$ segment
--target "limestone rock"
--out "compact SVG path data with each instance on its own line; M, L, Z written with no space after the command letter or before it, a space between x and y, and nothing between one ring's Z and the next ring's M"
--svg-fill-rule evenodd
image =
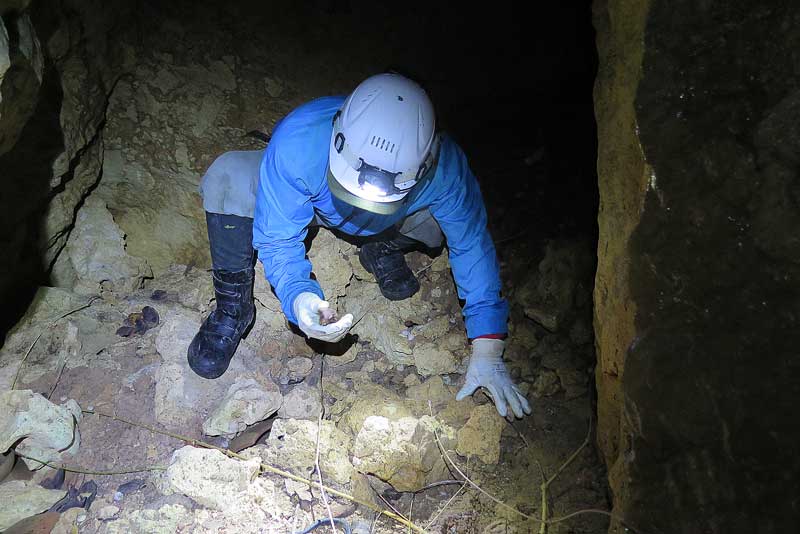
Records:
M465 426L458 430L456 450L460 455L468 457L475 456L487 464L495 464L499 461L500 451L500 437L506 422L500 417L492 403L487 403L474 408Z
M309 254L309 258L312 264L313 270L323 290L325 297L330 303L333 308L339 311L338 300L345 295L347 286L353 274L352 269L344 257L357 254L354 246L338 238L328 229L320 228L318 234L314 237Z
M321 405L320 392L318 388L303 383L297 385L284 397L282 406L278 411L278 417L285 419L302 419L317 420L321 409Z
M264 420L276 412L281 406L283 399L279 389L273 382L266 380L258 381L252 378L243 378L239 377L230 387L225 397L219 406L203 424L203 432L207 435L216 436L220 435L230 438L234 437L248 426Z
M313 369L313 362L311 358L303 357L293 357L287 361L284 369L281 374L281 379L285 378L288 383L295 383L303 380Z
M81 409L74 400L61 406L55 405L40 394L27 390L10 390L0 395L0 451L4 452L17 443L15 450L21 455L26 455L48 462L59 461L65 454L74 454L80 446L80 432L76 424L81 418ZM30 469L38 469L44 466L36 460L22 458Z
M558 374L554 371L547 369L543 369L536 378L532 388L532 395L536 398L540 398L553 395L559 392L561 388Z
M274 423L268 439L265 445L257 445L245 450L242 454L260 458L266 463L283 468L306 478L314 469L317 446L317 421L286 419L278 419ZM349 482L353 469L348 457L352 441L350 437L336 427L333 422L324 420L321 423L321 432L319 438L320 464L324 477L340 484Z
M425 343L425 344L415 347L413 351L414 364L419 374L425 376L445 374L454 372L458 369L458 364L452 351L441 347L440 343Z
M233 459L216 450L186 446L173 453L172 460L165 474L166 481L173 491L186 495L202 505L214 509L224 511L239 493L245 492L260 470L260 462L256 459L244 461Z
M165 361L171 363L182 363L186 361L187 349L193 338L199 330L201 323L199 314L186 309L178 308L161 318L161 324L155 342L157 350Z
M107 524L105 532L109 534L127 534L133 532L146 532L152 534L172 534L179 531L179 526L191 523L192 519L192 513L181 505L173 504L166 504L157 509L135 509L128 512L118 519Z
M66 252L80 281L95 288L104 282L110 282L115 286L129 291L137 288L145 277L153 275L146 261L133 258L126 253L125 237L102 200L93 196L88 198L78 213L74 228L67 243Z
M66 495L66 490L49 490L27 481L15 480L0 484L0 504L0 532L21 520L47 510L55 503Z
M548 244L544 258L540 263L537 271L516 290L514 298L522 307L526 317L540 324L549 331L556 331L560 329L570 320L574 307L588 302L588 289L581 284L583 280L590 279L593 265L592 247L588 242L578 241L555 241Z
M414 415L414 406L390 389L374 384L363 384L356 395L354 400L346 412L342 420L343 427L350 430L355 436L363 426L365 421L368 417L376 415L384 417L390 420L394 420Z
M355 440L353 451L353 465L358 472L373 475L390 484L398 491L417 491L437 477L441 475L446 468L433 434L433 430L439 424L428 415L419 419L414 417L403 417L394 421L382 416L371 416L366 419Z

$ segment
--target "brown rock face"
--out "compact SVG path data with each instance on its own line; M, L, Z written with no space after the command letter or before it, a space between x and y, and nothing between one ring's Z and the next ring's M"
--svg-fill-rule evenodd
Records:
M598 441L608 463L616 513L641 530L677 533L786 532L796 529L797 505L792 486L800 473L793 399L797 399L800 304L800 191L797 174L800 151L798 73L800 5L793 3L600 0L593 6L600 61L595 97L599 141L598 168L601 195L595 309L599 411ZM620 523L614 523L610 532L623 532Z

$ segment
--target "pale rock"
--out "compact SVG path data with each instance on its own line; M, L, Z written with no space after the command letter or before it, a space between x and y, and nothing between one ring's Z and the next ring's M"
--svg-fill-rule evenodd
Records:
M315 275L321 286L326 299L334 310L338 312L341 317L345 312L339 304L339 298L344 296L353 274L350 264L344 256L355 254L355 247L344 241L337 238L330 230L320 227L318 233L314 238L309 252L309 256Z
M129 291L139 288L144 277L152 276L152 272L146 261L129 256L126 250L125 235L115 222L104 201L92 195L87 199L77 214L74 227L65 250L80 281L89 287L99 287L100 283L109 282L116 288Z
M337 367L351 363L357 359L358 354L360 347L358 343L354 343L342 354L337 356L337 355L326 354L324 358L325 364L326 366Z
M122 517L105 525L107 534L127 534L135 532L151 534L173 534L180 531L182 526L192 524L192 513L181 505L173 504L166 504L157 509L137 509L126 511Z
M420 379L418 375L414 373L411 373L404 378L403 383L407 388L412 388L410 387L416 386L420 384Z
M556 372L548 369L543 369L536 378L532 388L532 395L536 398L540 398L553 395L559 392L561 389L558 376Z
M76 423L81 419L81 410L75 401L71 400L60 406L54 404L41 395L30 390L11 390L0 394L0 452L4 452L14 445L18 454L25 455L47 462L61 461L62 456L74 454L80 447L80 432ZM34 459L22 458L30 469L39 469L44 465Z
M241 460L233 459L217 450L186 446L173 453L171 463L164 475L172 491L186 495L201 505L214 509L224 511L236 497L248 488L260 471L260 463L259 459Z
M71 508L61 513L58 521L49 534L74 534L77 528L77 519L80 514L86 512L81 508Z
M117 506L111 505L106 505L99 509L96 516L100 520L109 520L113 518L118 514L120 510Z
M306 419L316 421L321 411L320 389L303 383L294 387L289 393L284 396L282 405L278 412L278 417L284 419Z
M353 465L359 473L373 475L390 484L398 491L416 491L443 475L446 468L434 436L434 429L439 427L439 431L446 436L452 433L452 429L446 430L428 415L421 418L403 417L393 421L383 416L369 416L364 422L363 426L357 434L353 448Z
M201 323L200 315L196 312L180 307L172 310L165 317L161 317L161 323L155 341L156 349L165 361L169 363L186 363L187 350L194 336L198 333Z
M456 450L458 454L467 457L477 457L486 464L495 464L499 461L500 453L500 440L502 431L506 422L500 417L492 403L487 403L474 408L465 426L458 430Z
M420 291L408 299L401 301L390 301L382 296L376 283L352 284L348 289L345 304L347 311L354 315L354 320L359 321L350 332L359 336L360 341L368 341L379 351L383 353L392 364L414 365L413 344L403 332L408 329L404 324L408 321L421 325L429 322L432 309L431 303L423 299Z
M419 375L426 376L445 374L455 372L458 368L458 363L452 351L442 347L439 343L424 343L415 347L413 352L414 364Z
M242 452L244 456L260 458L264 463L282 468L301 476L308 477L314 469L317 447L317 439L318 421L287 419L279 419L275 422L265 445L257 445ZM337 428L332 421L322 420L319 438L319 460L323 477L344 485L349 482L353 469L348 457L352 442L349 436Z
M380 385L365 383L360 386L358 392L351 396L352 403L342 418L341 423L342 427L349 430L354 435L359 432L367 418L375 415L382 416L390 420L394 420L414 415L414 405L393 391Z
M230 387L221 403L203 424L203 431L205 435L233 438L247 427L266 419L275 413L281 406L283 398L278 387L272 381L265 379L261 381L251 378L237 377L235 382Z
M313 499L311 489L308 484L290 479L286 478L284 481L286 491L289 496L297 495L300 500L306 501L310 501Z
M66 495L66 490L48 490L28 481L14 480L0 484L0 524L0 532L21 520L48 510L54 504Z
M299 381L305 378L310 373L313 368L313 360L305 357L293 357L288 360L286 364L286 371L289 379L293 382Z

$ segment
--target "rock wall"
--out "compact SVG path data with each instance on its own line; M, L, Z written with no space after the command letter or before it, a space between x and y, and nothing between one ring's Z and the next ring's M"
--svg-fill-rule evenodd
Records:
M678 533L787 532L797 528L798 502L791 488L800 473L796 419L791 401L797 397L800 305L800 184L798 180L800 93L797 89L800 73L800 6L794 3L639 0L597 0L593 7L600 61L595 96L599 143L598 166L600 193L598 264L595 292L595 316L599 423L598 441L607 461L616 514L641 531ZM609 531L624 532L618 520Z
M120 64L120 51L116 44L126 24L126 15L130 10L124 2L62 0L51 2L0 2L0 170L0 242L4 248L0 280L0 294L4 303L0 319L0 337L24 310L37 286L46 283L51 266L66 244L80 205L99 180L103 158L102 131L109 94L118 76Z

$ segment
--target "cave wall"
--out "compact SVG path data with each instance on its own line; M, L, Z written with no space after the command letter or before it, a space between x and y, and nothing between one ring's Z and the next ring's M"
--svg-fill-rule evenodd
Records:
M598 258L595 293L598 405L598 442L608 465L615 513L643 532L708 533L796 531L799 514L796 484L800 471L795 400L800 392L797 355L800 288L800 164L800 5L794 3L640 0L597 0L593 7L600 64L595 90L600 198ZM624 532L618 520L609 531Z
M103 154L102 132L109 95L121 71L122 57L118 41L128 27L126 16L133 8L122 1L89 0L61 0L52 2L0 1L0 159L0 244L3 258L0 270L0 297L4 303L0 317L0 338L24 310L37 286L47 283L52 265L65 246L74 225L78 209L100 179Z

